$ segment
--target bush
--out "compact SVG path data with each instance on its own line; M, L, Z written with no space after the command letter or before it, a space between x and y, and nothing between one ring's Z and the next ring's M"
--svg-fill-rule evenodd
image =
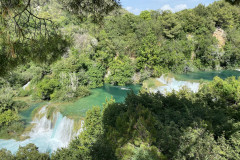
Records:
M38 97L39 97L43 100L49 100L51 99L51 95L53 94L55 90L59 88L60 84L58 80L56 79L51 79L48 77L46 78L44 78L37 86L37 93Z
M122 58L117 58L113 60L114 61L110 63L110 68L109 68L111 72L110 76L104 80L107 82L105 83L110 83L116 85L120 85L122 86L127 84L131 84L132 82L132 78L134 74L134 70L133 65L131 61L128 57L124 57L121 59Z
M65 87L59 90L57 90L51 95L51 99L54 100L67 101L71 101L77 98L79 98L84 97L90 95L90 91L89 91L88 87L84 86L79 86L76 91L75 91L68 87Z
M13 101L12 99L14 95L12 88L8 87L2 87L4 88L0 88L0 113L5 111L9 109L12 109Z
M11 110L8 110L2 113L0 113L0 127L11 124L13 122L18 120L19 118L17 114Z
M12 122L10 125L1 127L0 132L0 138L3 139L8 139L13 138L19 140L20 136L21 136L25 129L23 128L25 128L24 123L19 121L14 121L16 122Z

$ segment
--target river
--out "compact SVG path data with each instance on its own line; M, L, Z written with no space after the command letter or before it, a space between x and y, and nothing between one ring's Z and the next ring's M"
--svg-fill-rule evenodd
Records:
M13 139L7 140L0 140L0 149L5 148L9 150L13 153L16 153L19 147L20 146L24 146L30 143L34 144L38 147L40 152L47 152L51 153L59 148L63 147L67 147L71 140L79 134L82 130L82 128L74 129L75 121L70 118L84 117L87 111L94 106L98 106L102 107L102 104L106 102L106 99L114 98L116 102L123 102L128 93L132 90L134 93L138 93L141 87L140 85L120 86L105 85L102 87L91 90L92 94L90 96L82 98L74 102L61 104L58 106L59 110L52 113L51 119L47 118L48 109L48 105L46 103L42 108L40 104L36 104L24 111L20 112L23 121L30 124L33 126L29 133L25 133L29 137L23 141L17 141ZM216 75L224 79L233 76L240 77L240 72L232 70L224 71L196 72L186 74L174 75L174 77L168 78L170 77L162 76L156 80L164 84L153 91L155 92L159 91L164 94L173 90L178 90L185 86L189 87L193 92L197 92L200 84L199 81L211 81ZM37 114L32 118L32 113L36 108L39 109ZM83 120L80 125L83 126Z
M132 90L134 93L138 93L142 85L119 86L105 85L103 87L92 89L90 96L82 98L74 102L65 104L58 106L60 111L53 112L51 118L48 118L48 103L38 103L33 105L24 111L20 112L20 115L25 123L32 125L32 129L28 132L23 134L29 138L22 141L17 141L13 139L7 140L0 140L0 149L5 148L15 154L20 146L25 146L30 143L34 144L38 147L40 152L47 153L45 152L51 153L57 150L58 148L67 147L71 140L78 135L79 135L82 130L81 126L83 125L84 121L81 121L79 128L75 126L75 121L68 117L84 117L86 112L94 106L98 106L102 107L102 104L106 102L106 99L114 98L116 102L123 102L128 93ZM39 111L33 117L32 112L36 109Z

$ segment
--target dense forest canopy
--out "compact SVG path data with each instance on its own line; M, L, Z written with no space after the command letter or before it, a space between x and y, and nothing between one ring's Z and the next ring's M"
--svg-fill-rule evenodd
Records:
M111 0L27 0L1 0L0 5L1 20L0 29L0 74L5 76L0 81L0 138L18 138L24 130L24 124L18 113L20 109L28 108L28 104L17 100L16 97L29 97L33 100L44 100L54 102L72 101L91 94L90 89L100 87L107 83L115 85L125 85L135 83L140 83L151 77L158 77L165 73L182 73L200 70L236 69L240 64L240 14L239 1L217 1L207 6L200 4L192 9L187 9L174 13L170 11L154 10L142 11L140 15L135 15L121 8L119 1ZM51 155L51 159L153 159L240 159L239 142L240 131L239 126L239 106L240 80L232 77L225 80L218 78L207 84L202 84L200 91L196 94L184 89L182 91L164 96L160 93L154 94L143 92L139 95L129 94L124 103L116 103L112 99L104 105L104 111L96 106L86 114L83 133L76 139L71 142L69 148L61 149ZM7 159L50 159L48 154L39 153L36 146L31 144L20 148L15 156L5 150L0 150L0 157ZM29 82L29 85L25 90L21 87Z
M66 52L66 49L69 45L69 39L61 34L61 32L57 31L57 25L52 23L52 18L47 13L43 14L39 13L39 8L46 6L50 1L38 0L18 0L8 1L4 0L0 2L1 22L1 32L4 33L1 37L2 41L1 58L1 74L8 72L11 68L31 61L44 63L50 63L56 60ZM57 2L64 9L77 16L80 20L84 21L86 18L93 22L100 24L107 15L114 10L120 7L120 2L115 0L97 0L92 1L84 0L62 0ZM196 26L205 24L195 18L199 15L195 13L183 13L183 15L174 14L174 16L164 16L163 23L160 21L159 17L155 17L161 13L154 13L154 11L150 11L151 15L158 19L157 23L161 23L161 32L154 30L158 33L156 41L159 41L159 34L168 39L179 39L183 40L183 38L179 32L183 30L187 33L196 33L190 27L192 22ZM206 26L211 33L214 25L209 25L214 23L218 27L222 27L222 23L226 23L220 19L216 22L213 13L220 15L217 12L208 12L212 18ZM217 58L217 64L207 64L213 68L220 63L218 59L220 52L216 55L211 55ZM138 63L145 63L148 58L139 56ZM184 28L184 20L196 21L196 23L190 21L188 28ZM147 19L147 16L149 11L145 11L141 13L143 19ZM200 63L205 63L208 59L205 55L200 55L205 58L201 58ZM234 4L238 4L240 2L236 0L230 0L228 1ZM207 52L219 52L209 48ZM141 64L137 64L137 69L142 69ZM144 32L149 33L153 31L153 25L150 30ZM226 68L226 60L221 65ZM159 66L154 66L155 70L160 70ZM230 16L224 18L231 19L230 15L221 15L223 16ZM202 69L200 64L193 65ZM193 20L189 17L194 15ZM129 51L136 52L137 50L129 50ZM177 22L176 19L181 20L181 22ZM189 16L187 17L184 18L184 14ZM150 62L154 64L159 62ZM229 21L224 25L228 25ZM185 63L185 67L189 66ZM142 37L137 36L138 39ZM152 21L152 19L148 19L148 20ZM140 48L138 49L139 53ZM153 23L151 22L147 24Z
M1 65L0 68L0 75L3 75L9 71L13 68L21 64L25 64L29 62L51 63L57 59L65 53L70 42L68 38L59 31L57 26L47 14L43 14L39 13L39 8L44 6L50 1L34 0L2 0L0 3L0 12L1 24L0 29L1 35L0 44L1 42L0 61ZM104 16L114 9L119 6L119 2L112 0L96 0L92 1L84 0L63 0L58 2L64 4L64 8L76 14L81 18L91 16L94 22L98 22L102 20Z

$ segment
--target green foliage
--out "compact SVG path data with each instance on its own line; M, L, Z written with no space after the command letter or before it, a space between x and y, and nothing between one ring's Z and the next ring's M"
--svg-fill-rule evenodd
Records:
M148 11L142 11L140 14L140 18L144 19L145 20L151 20L151 13Z
M30 160L28 159L35 160L50 160L50 159L49 155L45 153L41 153L39 152L37 147L33 144L28 144L27 146L23 147L19 147L19 149L17 153L15 154L17 155L13 155L11 152L4 149L0 150L0 155L2 159L7 160Z
M119 0L102 0L90 1L90 2L87 0L61 0L61 1L65 6L67 10L75 14L76 14L82 19L85 17L89 17L91 18L93 22L97 23L101 22L104 17L105 16L110 12L119 7ZM80 4L82 5L79 5Z
M227 38L228 40L226 43L225 48L224 46L225 54L223 56L223 60L221 62L223 66L235 67L239 65L239 57L240 59L239 50L240 38L239 34L240 30L235 28L234 29L230 29L228 32Z
M60 84L58 80L54 79L50 79L50 77L47 77L43 79L37 86L37 94L39 97L40 98L44 100L49 100L51 99L51 95L55 92L53 91L56 90L59 86Z
M7 149L1 149L0 152L0 157L5 160L14 160L14 157L11 152L6 150Z
M22 97L26 97L31 95L33 93L31 92L33 91L29 90L20 89L18 95L18 96Z
M2 113L0 113L0 127L9 125L11 123L18 120L19 119L18 115L14 112L10 110L8 110Z
M223 2L225 1L221 1L219 2L215 2L209 6L210 13L212 14L212 17L215 23L215 27L216 26L224 28L229 28L233 27L234 23L233 11L232 10L233 7L230 7L230 4Z
M157 148L158 147L152 146L147 145L149 144L141 144L140 147L137 147L131 144L127 144L127 145L122 147L117 150L118 159L127 160L127 159L136 160L166 160L167 158L163 155L161 153Z
M217 78L208 84L204 84L198 93L194 93L184 90L164 96L159 93L154 94L144 93L139 95L129 94L124 103L116 103L112 101L108 102L104 107L103 113L101 113L100 108L94 108L87 113L84 126L84 130L80 135L78 139L73 141L68 150L60 150L54 154L58 157L71 157L71 159L165 159L238 159L240 142L239 139L239 121L240 121L238 108L239 104L239 91L240 85L239 81L232 77L225 80Z
M18 121L17 111L27 105L12 101L14 89L18 90L20 96L27 96L32 94L44 100L70 101L90 94L89 88L101 87L105 82L117 85L124 85L132 83L136 75L140 82L150 77L157 77L167 72L177 73L197 69L201 70L238 67L240 58L239 53L240 38L239 29L239 8L222 1L218 1L208 6L199 5L193 9L185 10L175 13L168 11L144 11L138 16L125 11L113 12L108 16L105 15L119 6L118 1L83 1L81 6L78 0L62 0L64 6L56 1L45 2L38 14L43 17L52 19L61 29L66 38L52 30L47 38L37 35L34 40L25 40L21 41L13 33L12 23L1 24L0 53L1 74L18 65L17 70L6 76L4 80L0 80L1 87L0 92L0 123L1 127L0 136L22 131L23 124ZM240 148L239 136L239 128L240 82L234 78L223 80L215 78L213 82L203 85L198 93L194 94L186 91L182 91L164 96L159 93L153 94L143 93L139 95L129 94L124 103L107 102L103 111L96 107L89 111L85 119L84 129L80 136L70 144L69 148L60 149L52 155L52 159L163 159L239 159ZM36 146L29 145L25 148L20 148L18 155L19 159L50 158L38 152ZM212 34L217 27L223 29L227 34L225 46L218 46L218 42ZM30 81L29 91L18 89ZM3 157L13 157L3 149L0 153ZM26 62L32 61L46 64L41 66ZM23 6L14 4L12 10ZM91 22L101 22L100 27ZM70 42L73 42L68 51L66 49ZM2 18L7 21L9 14ZM61 8L67 9L70 13L65 12ZM23 29L27 32L33 32L31 30ZM48 65L55 60L55 64ZM76 16L69 13L78 14ZM30 24L34 23L31 19Z
M50 160L50 158L48 154L44 153L39 153L38 148L33 144L28 144L27 146L23 147L19 147L19 149L17 153L16 154L16 160L26 160L30 159L45 160Z
M145 34L147 35L142 39L142 41L141 45L138 51L137 64L137 66L139 70L142 69L149 68L154 65L154 60L156 60L158 55L157 55L159 51L159 48L157 44L157 39L155 35L150 31L149 32Z
M48 38L46 37L40 36L35 40L30 41L26 40L27 41L21 41L15 37L9 40L7 37L9 37L9 35L1 35L0 40L1 47L0 48L0 62L2 65L0 69L1 75L3 75L13 68L22 64L26 64L26 62L45 63L50 63L54 61L60 57L65 51L66 53L66 48L69 44L68 41L61 36L53 33L49 33L49 37ZM7 33L10 31L4 31L9 29L4 28L4 29L0 28L1 32Z
M5 87L0 88L0 113L1 113L10 109L14 109L12 108L13 104L13 100L12 99L14 95L12 88L11 88L7 86Z
M206 68L206 66L208 66L214 69L216 65L215 65L218 61L219 63L220 55L221 53L216 49L217 42L215 38L211 36L198 36L197 39L198 43L199 42L196 47L197 47L196 53L196 57L200 60L202 65Z
M89 68L87 72L86 73L87 77L88 75L88 82L90 83L88 83L91 88L95 88L103 86L103 78L105 73L105 69L104 67L99 65L100 64L91 64L93 65L89 66Z
M180 23L177 19L177 16L174 14L170 12L165 14L164 14L161 19L163 28L163 34L166 38L170 39L174 38L178 38L180 36L181 30L182 29L181 22Z
M191 128L187 128L185 132L181 137L179 149L174 158L175 159L180 159L178 160L187 159L225 159L225 157L221 155L221 153L225 152L221 150L220 145L222 144L218 145L217 143L214 139L213 135L208 133L209 132L201 128L197 128L195 129Z
M133 64L130 59L126 57L120 58L121 57L116 57L109 65L110 74L109 77L106 78L106 82L109 83L116 85L124 85L132 83L132 79L134 72L134 67L133 69L132 64Z
M238 5L240 2L239 0L225 0L228 2L235 5Z
M12 139L21 140L21 135L24 133L25 127L24 123L20 121L13 121L8 125L2 126L0 132L0 138L3 139Z

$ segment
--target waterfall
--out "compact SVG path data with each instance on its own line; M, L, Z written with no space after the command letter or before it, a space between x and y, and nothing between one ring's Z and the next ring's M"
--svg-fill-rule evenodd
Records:
M53 114L53 116L52 120L48 119L47 116L47 106L45 106L41 108L41 109L35 117L31 123L32 123L33 127L29 133L28 134L29 138L23 141L17 141L12 139L10 140L0 140L0 149L5 148L15 154L20 146L25 146L30 143L34 144L38 147L40 152L44 153L49 152L51 153L55 151L59 148L63 148L68 146L71 140L78 135L79 135L82 130L82 128L75 132L73 131L74 125L74 120L68 118L63 116L62 114L58 112ZM81 128L83 125L83 120L81 123Z
M30 85L30 81L22 87L24 91L29 85Z
M155 93L159 91L160 92L165 95L169 92L172 92L174 89L174 91L178 91L184 87L186 87L195 93L198 92L200 84L199 83L184 81L178 81L174 78L170 78L163 75L161 77L157 79L157 80L163 84L165 85L163 86L161 86L154 90L152 91Z
M67 147L70 142L72 138L73 134L74 121L70 119L66 118L68 117L63 117L61 121L62 122L55 125L56 130L55 134L53 131L52 137L56 139L61 140L62 146L63 147Z

